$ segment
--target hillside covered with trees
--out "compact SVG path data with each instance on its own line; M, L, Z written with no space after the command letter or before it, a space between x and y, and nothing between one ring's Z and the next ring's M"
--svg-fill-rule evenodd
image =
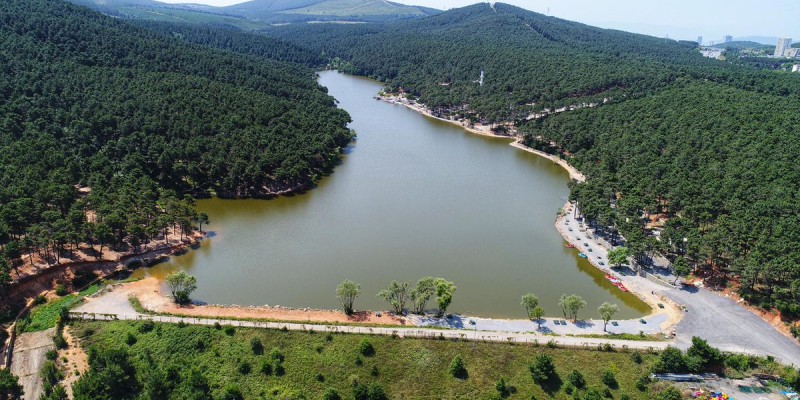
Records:
M572 196L599 226L615 227L627 238L635 256L644 262L652 251L660 251L673 260L684 258L697 268L694 272L717 285L731 280L753 304L780 309L789 318L800 317L800 233L797 229L799 172L795 158L800 127L800 76L761 70L702 57L693 42L680 42L582 25L498 3L474 5L411 22L347 26L293 26L271 29L267 34L314 49L329 56L340 69L385 81L388 91L402 91L430 107L437 114L487 123L512 122L527 145L559 153L589 176L587 184L573 184ZM656 217L667 223L660 240L652 233L663 228L651 223ZM562 106L575 111L553 113ZM478 82L482 70L485 75L482 86Z
M235 49L248 56L191 44L186 40L152 32L59 0L11 0L0 2L0 216L0 248L11 267L19 264L21 254L36 252L50 261L85 242L109 246L136 247L161 234L168 225L190 230L200 217L193 211L191 196L262 197L307 189L339 162L341 149L353 138L346 126L350 118L316 82L314 72L305 66L276 59L314 64L314 58L293 46L266 39ZM194 41L213 46L213 34L197 35Z

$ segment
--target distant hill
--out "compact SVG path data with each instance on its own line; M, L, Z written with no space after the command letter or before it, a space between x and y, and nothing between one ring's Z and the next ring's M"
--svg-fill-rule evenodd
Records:
M106 14L127 19L200 24L225 25L245 30L258 30L270 25L292 23L319 22L380 22L418 18L436 14L441 11L430 8L415 6L408 6L384 0L256 0L225 7L218 7L196 4L169 4L151 0L70 0L71 2L89 7Z
M755 49L774 48L776 44L768 45L756 42L748 41L733 41L726 43L719 43L709 47L712 47L722 49L735 49L739 50L746 49Z
M734 38L735 41L740 42L754 42L767 45L775 45L779 37L757 36L747 36L745 37L738 37Z

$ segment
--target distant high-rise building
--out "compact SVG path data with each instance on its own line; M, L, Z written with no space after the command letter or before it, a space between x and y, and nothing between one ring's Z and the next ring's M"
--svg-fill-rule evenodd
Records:
M786 50L787 49L791 48L792 40L791 38L779 38L777 42L774 54L775 57L783 57Z
M732 42L732 38L733 39L731 35L726 35L724 39L724 42L727 43Z
M699 45L703 45L702 44L703 37L702 36L698 36L697 38L697 42Z

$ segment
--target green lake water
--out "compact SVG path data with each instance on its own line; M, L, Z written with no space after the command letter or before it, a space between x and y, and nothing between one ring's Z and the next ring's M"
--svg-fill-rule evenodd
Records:
M344 278L360 282L363 294L356 302L357 309L387 309L375 294L393 279L413 282L426 275L446 277L458 287L450 311L482 316L525 318L519 297L528 291L538 295L547 315L559 316L558 298L562 293L582 295L588 304L583 316L597 316L597 308L604 300L620 305L619 318L639 317L650 309L631 294L620 292L574 250L566 249L554 225L555 214L568 198L567 173L550 161L508 146L509 140L481 137L399 106L372 99L381 88L378 82L329 71L320 73L320 81L351 115L358 138L348 149L341 165L307 194L270 200L200 200L197 207L211 216L210 235L199 248L150 269L137 271L136 275L163 275L180 268L198 277L198 289L192 298L209 303L249 305L280 305L296 307L338 308L334 287Z

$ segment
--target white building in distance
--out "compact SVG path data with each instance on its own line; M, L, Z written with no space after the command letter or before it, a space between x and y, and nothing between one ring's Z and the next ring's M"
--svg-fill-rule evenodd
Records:
M794 72L800 72L800 64L797 64L793 65L793 66L791 71Z
M784 53L787 49L791 48L792 40L791 38L779 38L777 42L774 54L775 57L783 57Z

